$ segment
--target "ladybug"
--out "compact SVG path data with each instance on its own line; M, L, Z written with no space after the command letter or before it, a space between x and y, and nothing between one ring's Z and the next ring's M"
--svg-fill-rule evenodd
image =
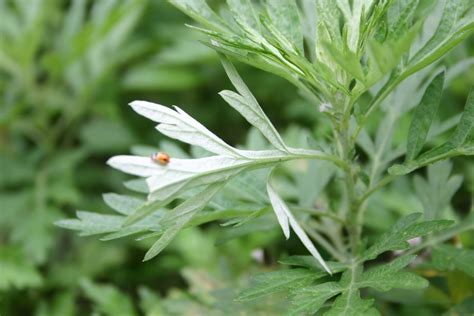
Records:
M151 160L161 165L167 165L170 161L170 157L168 154L161 152L156 152L151 155Z

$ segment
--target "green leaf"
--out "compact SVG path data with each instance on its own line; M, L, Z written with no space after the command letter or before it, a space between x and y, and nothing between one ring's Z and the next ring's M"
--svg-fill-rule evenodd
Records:
M136 197L121 195L114 193L108 193L103 195L104 200L107 205L119 213L125 215L130 215L143 205L146 202Z
M312 286L299 288L292 292L292 296L291 299L293 307L291 310L291 315L299 315L302 313L307 313L312 315L318 311L328 299L335 296L343 291L345 289L337 282L328 282Z
M448 161L442 161L428 167L427 176L427 181L418 175L415 175L413 183L418 197L422 204L425 215L425 219L437 219L444 218L447 216L443 212L447 207L453 196L460 187L462 185L463 177L459 175L451 176L452 167L452 163Z
M406 161L411 161L420 153L424 144L431 125L434 119L440 103L444 82L445 72L443 71L436 76L427 87L420 103L415 109L409 130L407 142L407 146Z
M473 277L474 277L474 250L470 249L463 249L457 248L451 245L440 245L433 248L432 257L433 264L440 270L449 270L453 268L460 270Z
M256 99L245 84L233 65L231 63L225 56L221 55L221 61L228 76L240 95L231 91L223 91L219 93L222 97L250 123L254 126L278 149L286 151L286 146L275 128L261 108Z
M417 275L409 272L399 271L415 259L415 256L402 256L387 264L383 264L369 269L363 273L361 277L357 282L358 287L362 288L365 287L370 287L380 291L387 291L393 288L406 289L420 289L428 286L428 281Z
M215 14L212 10L207 4L205 0L167 0L172 4L185 13L200 23L208 27L216 29L222 32L227 32L228 28L219 16Z
M169 213L176 218L174 225L166 229L163 234L152 246L145 255L144 261L150 260L161 252L173 239L186 224L192 219L194 215L202 209L222 187L223 183L217 183L210 185L198 194L180 204Z
M359 290L355 290L346 292L342 295L338 296L332 305L331 309L323 315L326 316L377 316L382 315L376 309L372 307L374 299L361 299Z
M314 271L305 269L291 269L289 270L280 270L261 274L256 276L251 279L251 283L248 288L247 288L240 293L237 299L241 301L252 300L259 299L279 292L291 290L293 288L299 288L308 285L318 278L322 277L326 274L321 270L319 274Z
M410 60L405 75L411 74L434 62L467 37L474 31L474 17L472 7L470 0L446 0L441 19L434 34L429 40Z
M389 174L394 175L402 175L407 174L415 170L438 161L458 156L470 156L474 155L474 143L468 143L460 147L456 148L448 142L432 149L427 152L422 154L420 157L413 161L403 165L397 164L391 166L388 170Z
M1 273L0 282L0 290L5 291L13 289L22 289L30 287L37 287L42 285L43 281L41 275L34 266L31 260L23 257L17 249L0 247L0 269Z
M291 43L297 53L302 55L304 51L303 44L303 38L300 18L296 1L278 0L266 0L266 6L267 12L273 24L276 28L286 39L290 43Z
M251 0L226 0L229 7L234 16L252 28L258 30L260 25L257 13Z
M464 144L467 138L473 130L474 124L474 86L472 86L469 93L464 109L463 113L456 129L454 133L450 138L449 143L455 147L458 147Z
M409 246L407 240L417 237L421 237L433 233L440 231L452 226L453 221L445 220L436 220L417 223L417 221L420 217L422 213L413 213L402 218L388 231L378 238L376 242L363 253L362 261L374 259L380 254L386 251L393 250L400 250L407 249Z
M126 295L116 288L110 285L101 285L95 284L85 278L80 283L82 289L87 297L94 302L97 308L105 315L113 316L118 315L124 315L131 316L138 315L129 296Z

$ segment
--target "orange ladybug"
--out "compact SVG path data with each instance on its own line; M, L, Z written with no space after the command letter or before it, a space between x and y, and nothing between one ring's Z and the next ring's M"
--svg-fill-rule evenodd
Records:
M170 161L170 157L168 154L161 152L156 152L151 155L152 162L153 161L161 165L167 165Z

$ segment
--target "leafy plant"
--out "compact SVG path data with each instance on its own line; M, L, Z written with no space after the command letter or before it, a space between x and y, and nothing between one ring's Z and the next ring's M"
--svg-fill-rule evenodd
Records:
M470 275L472 271L466 263L472 256L469 251L454 248L442 243L474 228L472 209L466 218L444 216L444 211L461 180L457 175L449 179L450 168L439 164L429 167L428 188L419 176L415 176L415 186L422 200L425 219L409 210L386 231L374 234L364 227L373 196L395 184L399 177L447 158L473 155L474 89L471 89L461 116L434 124L438 108L443 105L442 92L449 70L440 69L437 63L444 55L474 31L474 10L468 0L445 0L430 4L414 1L288 1L270 0L260 3L244 0L229 0L220 17L202 0L170 1L202 25L191 27L209 36L207 44L218 52L225 70L236 91L224 90L218 94L266 139L259 148L241 149L230 145L178 107L172 108L144 101L135 101L129 104L135 112L157 123L156 129L164 135L203 149L189 158L172 155L169 164L159 164L149 158L154 148L135 148L134 155L115 156L107 162L112 167L138 177L124 184L133 191L147 194L147 199L107 193L104 201L119 214L111 215L79 211L76 219L57 221L59 226L80 231L82 235L104 234L103 241L139 234L139 239L157 238L144 257L146 261L159 254L183 228L220 220L237 236L248 231L272 229L277 222L288 240L292 230L313 257L291 256L281 262L300 268L274 271L256 277L238 298L242 300L252 300L280 292L288 292L292 304L287 312L291 314L360 315L380 315L381 298L374 307L375 294L395 289L418 290L428 287L429 282L417 273L416 266L429 260L432 248L434 266L441 271L454 267ZM309 99L330 124L332 133L322 139L291 147L278 132L230 61L228 56L287 79ZM287 163L304 160L311 177L298 179L300 193L281 175ZM411 115L406 142L393 148L392 141L399 122ZM454 128L447 141L426 150L426 143ZM325 207L315 207L323 188L333 193L325 199ZM447 181L449 190L434 200L443 181ZM383 258L386 253L392 253L396 258ZM370 125L377 129L371 136ZM288 200L282 195L288 189ZM267 213L274 210L274 218Z

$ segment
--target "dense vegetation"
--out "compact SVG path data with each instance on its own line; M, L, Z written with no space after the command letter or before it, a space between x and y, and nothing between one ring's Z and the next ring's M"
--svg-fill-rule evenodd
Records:
M367 315L460 315L474 313L474 174L472 156L474 148L474 39L474 10L469 0L265 1L236 0L212 1L194 0L155 1L19 0L0 2L0 315L271 315L290 314ZM168 152L172 162L163 166L150 161L151 152ZM130 178L105 165L113 167L141 178ZM78 230L83 238L57 226ZM147 100L164 106L133 100Z

